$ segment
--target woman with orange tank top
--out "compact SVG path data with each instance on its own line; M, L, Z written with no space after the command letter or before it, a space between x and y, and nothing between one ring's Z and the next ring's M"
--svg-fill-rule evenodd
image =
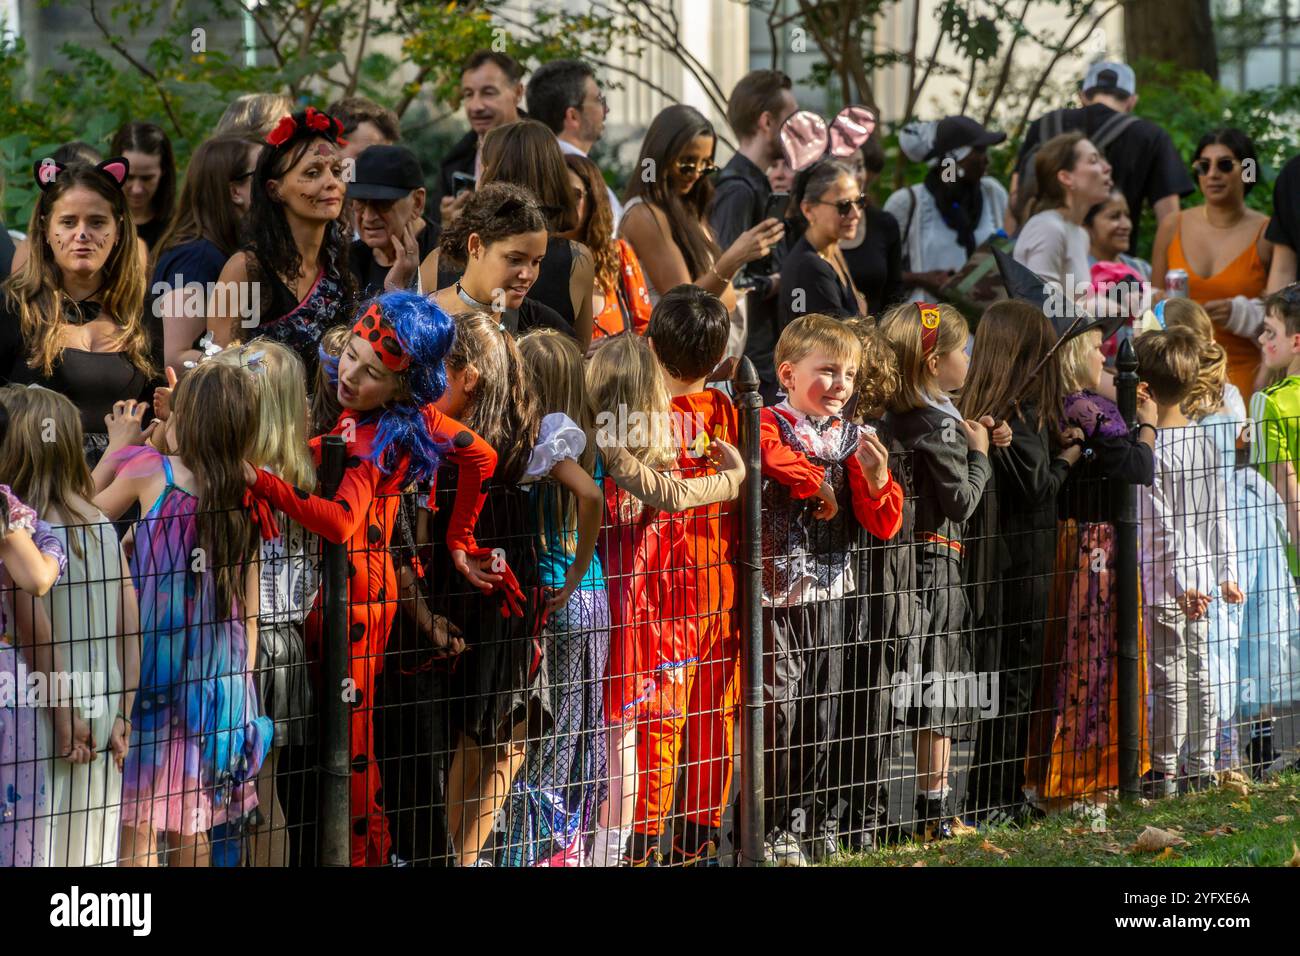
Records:
M1238 129L1222 129L1203 136L1192 161L1199 187L1206 201L1203 205L1185 209L1161 222L1152 252L1152 281L1162 283L1167 269L1181 269L1187 272L1187 296L1203 305L1215 324L1215 339L1227 351L1229 379L1247 397L1256 390L1260 360L1256 341L1263 317L1260 299L1265 290L1273 246L1263 235L1269 217L1246 206L1245 195L1254 187L1258 168L1253 142Z

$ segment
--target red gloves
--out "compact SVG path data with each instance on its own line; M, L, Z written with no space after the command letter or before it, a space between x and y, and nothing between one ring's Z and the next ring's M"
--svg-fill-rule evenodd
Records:
M500 549L491 549L480 547L467 549L466 554L472 558L479 559L492 558L490 572L501 575L501 579L493 584L488 593L500 592L503 599L501 610L502 617L524 617L525 597L516 577L505 561L504 554Z

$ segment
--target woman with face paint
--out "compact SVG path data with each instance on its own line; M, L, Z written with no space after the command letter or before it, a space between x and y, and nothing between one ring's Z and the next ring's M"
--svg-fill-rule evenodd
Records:
M217 346L265 335L294 349L304 361L309 380L316 374L320 338L326 329L347 319L354 295L352 275L348 263L350 236L340 217L344 195L341 125L330 115L311 108L282 118L266 139L270 148L264 149L252 177L252 194L247 225L248 244L228 260L218 280L218 294L208 302L207 328Z
M119 400L143 400L152 393L160 366L142 319L145 283L133 224L122 188L130 166L119 156L94 166L78 163L65 168L52 159L37 162L35 172L40 192L29 223L30 253L20 269L9 281L0 300L0 380L23 384L38 383L68 396L80 410L88 460L93 467L107 444L105 417Z

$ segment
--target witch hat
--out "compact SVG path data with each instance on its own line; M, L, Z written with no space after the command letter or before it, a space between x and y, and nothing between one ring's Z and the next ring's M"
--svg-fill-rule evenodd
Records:
M995 245L992 251L1009 297L1026 302L1040 309L1049 318L1061 343L1093 329L1101 330L1104 340L1114 334L1123 322L1121 317L1094 317L1078 305L1068 310L1060 308L1063 293L1059 288L1053 289L1054 284L1044 279Z

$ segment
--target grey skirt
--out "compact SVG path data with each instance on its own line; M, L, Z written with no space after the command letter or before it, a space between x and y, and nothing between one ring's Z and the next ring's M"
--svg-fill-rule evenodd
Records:
M270 624L258 623L257 678L263 713L274 722L274 747L303 745L315 741L315 718L312 708L313 703L301 626L288 623Z

